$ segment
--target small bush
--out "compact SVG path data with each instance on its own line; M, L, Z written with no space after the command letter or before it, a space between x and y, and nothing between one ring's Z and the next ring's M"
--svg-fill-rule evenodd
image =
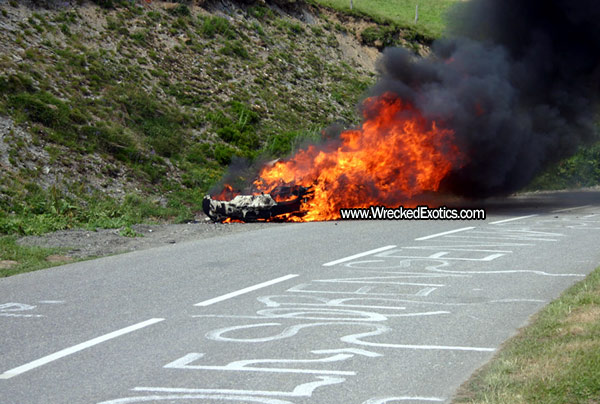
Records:
M226 41L225 45L219 50L220 53L229 56L236 56L242 59L249 59L249 55L243 44L238 40L233 41Z
M285 156L290 154L292 150L292 146L294 138L296 137L296 133L292 132L286 132L282 133L278 133L273 135L268 139L267 144L265 148L267 152L272 156Z
M214 158L214 153L210 145L206 143L200 143L202 144L197 144L191 147L186 155L186 160L192 163L197 164L206 164L209 158L211 159Z
M12 75L6 76L0 76L0 94L13 94L23 92L34 92L34 84L32 78L21 73L17 73Z
M60 129L69 125L69 115L70 109L66 104L50 94L44 91L36 93L22 93L9 97L8 104L12 107L26 115L28 119L34 122L40 123L54 129Z
M207 191L211 186L219 180L222 174L222 170L209 167L202 167L198 168L193 168L189 170L183 177L183 183L186 187L199 190L203 192Z
M236 39L236 31L226 18L216 16L212 16L205 19L202 25L199 30L199 34L206 38L213 38L217 35L221 35L227 39Z
M148 31L146 30L142 30L134 32L133 32L130 36L133 40L142 45L146 44L147 39L148 35Z
M107 28L108 30L117 31L120 27L122 25L120 21L118 21L113 18L109 16L106 20L107 22Z
M141 155L136 148L132 137L121 129L114 128L103 123L99 123L93 126L84 126L79 131L80 137L83 142L88 145L88 152L98 149L108 153L121 161L130 162L137 162L141 159Z
M302 131L281 132L270 136L264 150L270 155L274 157L279 157L289 155L308 143L314 144L321 140L322 136L318 131L308 130Z
M158 155L166 157L173 157L178 155L185 146L183 141L182 124L183 117L174 109L167 108L157 102L154 97L143 90L133 87L123 89L124 94L121 98L121 102L126 109L129 116L129 121L135 129L143 134L148 144Z
M251 26L254 31L261 37L263 37L266 35L262 26L259 22L254 21Z
M157 22L161 20L162 18L161 14L159 12L153 11L149 11L147 14L148 18L152 21Z
M214 151L215 158L218 163L222 165L229 165L236 151L232 147L220 144L216 144Z
M319 36L319 37L324 35L323 29L320 26L316 25L312 25L310 26L311 30L315 36Z
M399 32L398 28L390 26L377 26L375 27L369 27L363 30L360 35L362 43L369 46L375 46L381 49L385 47L393 46L397 41L397 39Z
M302 34L305 32L303 26L299 23L290 23L288 27L288 34L291 36L295 36L301 34Z
M191 14L190 10L188 6L184 4L178 4L177 6L169 10L170 13L175 16L190 16Z
M258 5L260 6L253 6L248 8L248 10L249 14L255 18L262 20L263 19L268 19L273 17L274 15L273 11L268 7Z
M69 27L68 25L63 23L63 24L60 25L60 29L62 33L66 36L71 36L71 32Z

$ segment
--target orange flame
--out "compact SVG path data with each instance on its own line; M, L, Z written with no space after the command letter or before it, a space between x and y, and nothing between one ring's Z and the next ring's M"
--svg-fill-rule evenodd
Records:
M232 199L236 196L239 195L239 192L235 191L231 185L227 184L225 184L222 191L217 195L216 196L212 196L212 199L222 201L227 201Z
M306 214L300 217L291 215L284 219L298 221L333 220L340 218L339 208L356 208L383 205L394 207L400 204L409 205L412 198L429 191L437 191L442 180L454 166L465 159L454 144L454 131L441 128L434 122L428 121L412 106L390 92L381 96L368 98L364 104L364 121L359 129L344 131L338 140L320 147L310 146L287 160L263 167L254 185L259 192L269 193L279 186L298 186L310 187L314 194L303 202L300 210Z

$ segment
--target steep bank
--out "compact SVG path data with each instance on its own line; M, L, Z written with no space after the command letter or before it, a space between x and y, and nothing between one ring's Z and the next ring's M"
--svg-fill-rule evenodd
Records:
M377 25L362 18L345 16L301 2L202 2L190 5L164 2L117 2L107 9L91 2L25 2L0 1L0 162L3 172L0 182L0 233L32 234L79 226L116 228L150 218L183 221L193 219L203 194L236 156L253 159L260 155L283 157L304 140L320 138L322 129L338 121L348 126L357 122L356 104L373 81L378 50L364 44L363 32ZM417 43L412 48L425 53L425 47Z

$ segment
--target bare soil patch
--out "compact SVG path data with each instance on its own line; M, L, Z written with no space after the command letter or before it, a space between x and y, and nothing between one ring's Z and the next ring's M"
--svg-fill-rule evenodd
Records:
M104 229L90 230L80 229L64 230L37 236L28 236L18 239L18 245L65 249L65 253L60 258L65 262L74 258L86 258L97 257L126 252L149 249L166 245L220 236L259 229L268 226L276 226L282 224L270 223L231 223L225 224L208 221L202 219L194 222L182 224L138 224L130 227L139 235L135 237L129 237L121 235L122 229Z

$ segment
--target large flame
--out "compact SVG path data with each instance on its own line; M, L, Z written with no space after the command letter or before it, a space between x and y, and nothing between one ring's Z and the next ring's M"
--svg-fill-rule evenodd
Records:
M321 220L334 220L340 217L339 208L356 208L376 205L397 206L401 204L409 206L412 198L428 191L437 191L442 180L454 166L464 159L454 143L453 131L439 127L435 122L428 121L412 106L391 93L387 93L382 96L367 98L364 103L364 121L359 129L344 131L338 140L319 146L310 146L288 159L263 168L254 184L258 192L271 193L281 186L297 186L310 187L314 193L310 198L306 198L301 207L302 216L290 216L288 220L308 221Z

